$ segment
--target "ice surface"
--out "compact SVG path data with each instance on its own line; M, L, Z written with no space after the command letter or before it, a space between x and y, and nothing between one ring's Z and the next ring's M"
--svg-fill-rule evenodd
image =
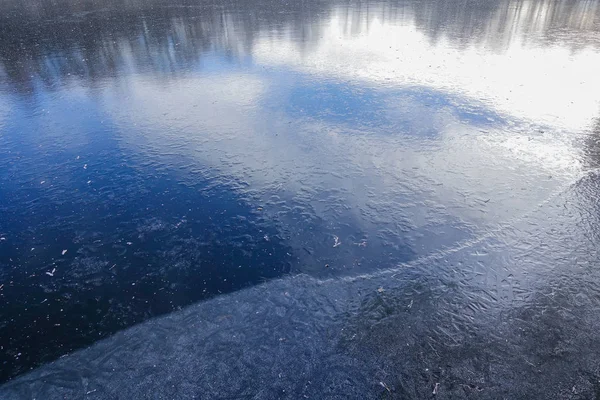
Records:
M430 398L436 388L436 398L556 398L583 399L595 396L600 369L600 323L596 315L600 303L598 209L596 194L600 188L600 176L593 171L526 216L489 235L457 249L391 269L357 277L320 280L303 275L277 280L194 305L181 311L132 327L96 344L18 378L0 388L2 399L55 398L85 399L128 398L254 398L259 399Z

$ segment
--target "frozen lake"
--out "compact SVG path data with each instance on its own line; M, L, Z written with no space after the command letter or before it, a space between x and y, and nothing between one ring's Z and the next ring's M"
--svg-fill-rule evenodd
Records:
M0 398L255 398L259 399L302 398L593 398L600 390L600 174L600 2L587 0L413 1L144 1L0 0L0 383Z

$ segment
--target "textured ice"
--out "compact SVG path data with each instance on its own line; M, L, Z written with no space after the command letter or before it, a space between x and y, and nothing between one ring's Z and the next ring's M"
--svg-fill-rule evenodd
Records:
M584 0L393 0L380 1L180 0L0 0L0 383L67 355L2 387L0 398L386 398L468 397L481 398L591 398L598 392L597 347L598 182L600 122L600 2Z
M564 191L556 194L530 213L485 236L448 251L394 268L363 276L320 280L303 275L277 280L191 306L167 316L153 319L13 380L0 389L1 399L101 399L242 398L263 399L430 398L437 386L436 398L520 399L535 398L588 399L596 397L600 375L600 320L596 317L600 304L599 206L596 195L600 189L600 174L591 172Z

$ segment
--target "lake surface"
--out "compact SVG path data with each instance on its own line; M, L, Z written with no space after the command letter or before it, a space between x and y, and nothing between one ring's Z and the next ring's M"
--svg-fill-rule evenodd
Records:
M305 275L320 282L343 282L462 250L503 229L514 229L520 222L600 168L600 3L596 1L531 0L473 1L201 1L0 1L0 371L2 382L140 322L271 280ZM595 185L587 185L585 194L569 201L593 223L572 235L599 244ZM451 270L432 265L418 275L443 278ZM519 292L511 290L500 297L515 301ZM513 245L526 250L530 243L524 237ZM595 264L597 255L586 252L587 262ZM550 212L535 221L553 220Z

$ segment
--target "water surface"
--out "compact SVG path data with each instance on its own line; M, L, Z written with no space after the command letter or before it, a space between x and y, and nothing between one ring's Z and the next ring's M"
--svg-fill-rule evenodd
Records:
M202 300L289 275L305 274L321 280L367 275L460 249L520 220L598 168L600 124L600 5L595 1L372 1L362 2L182 1L22 2L3 0L0 4L0 339L0 377L3 381L137 323ZM444 276L446 269L434 265L421 273L431 277ZM593 203L585 195L580 208L593 213Z

